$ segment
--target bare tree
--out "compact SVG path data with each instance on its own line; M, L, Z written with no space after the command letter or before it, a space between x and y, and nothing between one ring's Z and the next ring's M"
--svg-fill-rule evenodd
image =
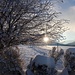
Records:
M34 41L35 41L41 38L45 35L45 33L49 35L51 39L52 37L53 39L62 37L61 34L65 31L65 27L64 29L63 24L64 24L66 20L56 20L54 19L58 16L59 12L57 12L52 8L54 8L53 3L53 1L51 0L0 0L0 49L5 48L3 47L8 47L8 46L20 43L24 38L25 44L29 39L29 38ZM46 27L47 27L47 31L45 32Z

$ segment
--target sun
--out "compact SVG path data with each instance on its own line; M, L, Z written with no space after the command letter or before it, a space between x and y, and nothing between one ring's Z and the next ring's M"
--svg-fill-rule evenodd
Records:
M46 36L43 38L43 41L47 43L48 41L49 43L49 38L50 37Z

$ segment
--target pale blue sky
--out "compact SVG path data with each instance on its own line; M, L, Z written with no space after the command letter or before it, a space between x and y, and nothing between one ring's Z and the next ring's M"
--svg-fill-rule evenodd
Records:
M75 41L75 0L64 0L64 3L59 4L58 6L58 10L62 12L62 13L61 17L65 19L70 20L69 23L70 24L66 24L64 25L70 29L71 30L66 31L64 34L66 37L65 43L68 42Z

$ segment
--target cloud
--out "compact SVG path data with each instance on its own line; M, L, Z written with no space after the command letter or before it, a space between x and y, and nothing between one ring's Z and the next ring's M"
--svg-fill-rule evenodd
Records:
M70 24L65 24L66 27L67 25L70 29L70 31L75 31L75 6L71 6L65 10L61 9L62 13L61 18L63 18L69 20L70 20L69 23Z
M75 0L65 0L65 2L61 5L62 4L57 4L55 8L57 11L61 11L62 14L60 15L59 16L60 19L65 19L70 20L69 23L70 24L65 24L64 23L65 27L67 27L71 30L66 31L63 35L66 36L66 40L70 40L68 41L73 40L75 41L75 4L73 4L75 1Z
M72 11L75 11L75 6L71 6L69 9Z
M71 5L73 6L68 6L70 7L66 8L66 10L63 8L60 9L60 10L62 13L61 18L63 18L69 20L70 20L69 23L70 24L66 24L64 25L70 29L71 30L66 31L64 34L65 37L66 35L66 40L75 40L75 6Z

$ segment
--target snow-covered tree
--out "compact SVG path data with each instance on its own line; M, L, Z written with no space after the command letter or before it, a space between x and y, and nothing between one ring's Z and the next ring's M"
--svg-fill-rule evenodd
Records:
M57 17L59 13L60 12L56 12L54 9L54 2L55 0L0 0L0 49L1 49L5 47L9 47L11 45L17 44L21 42L22 41L24 41L26 43L29 39L33 41L37 40L41 38L45 35L45 33L49 35L51 39L52 37L53 39L62 37L61 35L65 30L64 26L62 25L64 24L66 20L58 20L54 19L57 18ZM56 0L58 1L59 1L61 0ZM46 29L47 27L47 31Z

